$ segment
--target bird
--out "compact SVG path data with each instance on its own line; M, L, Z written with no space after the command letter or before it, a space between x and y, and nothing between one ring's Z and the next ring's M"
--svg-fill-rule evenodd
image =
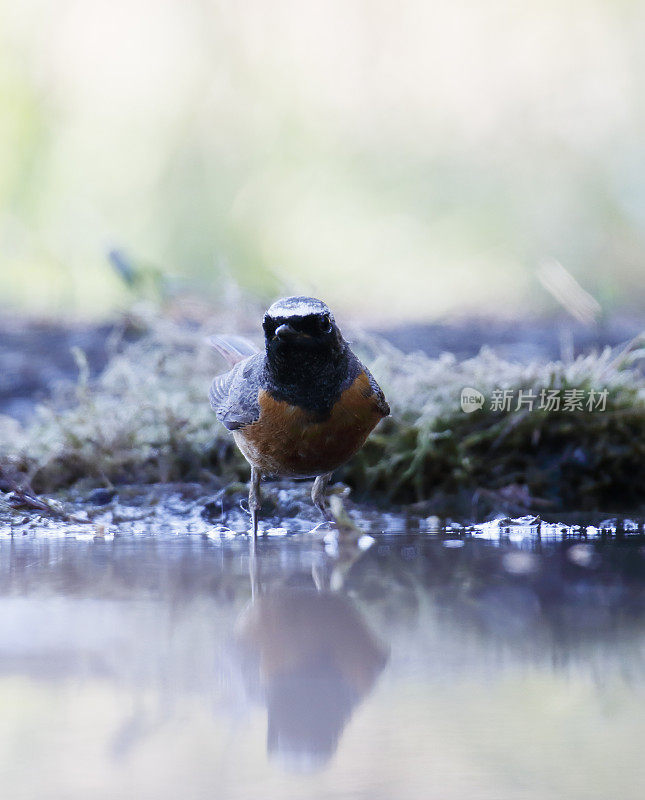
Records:
M254 538L258 530L258 513L261 507L261 482L263 477L278 477L314 479L311 495L313 504L329 519L325 501L325 491L333 472L352 457L362 446L374 427L390 413L390 407L376 380L353 352L342 334L328 305L313 297L291 296L276 300L263 316L264 350L257 351L240 337L213 337L211 342L233 368L215 377L209 389L210 404L218 419L232 434L237 446L251 467L248 502Z

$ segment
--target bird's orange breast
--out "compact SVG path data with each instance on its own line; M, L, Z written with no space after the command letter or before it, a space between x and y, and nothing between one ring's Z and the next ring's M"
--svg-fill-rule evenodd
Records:
M310 477L332 471L348 460L362 445L371 431L383 416L365 372L361 372L353 382L341 395L325 419L320 420L306 410L273 397L262 388L259 393L260 414L257 421L233 432L237 444L249 463L263 473L295 477Z

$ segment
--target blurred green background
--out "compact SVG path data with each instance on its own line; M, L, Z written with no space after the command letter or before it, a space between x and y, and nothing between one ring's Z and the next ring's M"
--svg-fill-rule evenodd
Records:
M215 304L231 279L262 299L284 291L317 293L342 311L381 320L428 319L474 311L496 315L546 313L557 305L535 275L541 262L556 258L599 302L606 313L641 310L645 292L645 5L639 0L553 0L519 3L509 0L405 0L396 4L363 0L253 0L243 3L189 0L0 0L0 305L29 311L99 317L127 304L128 290L110 264L106 253L117 247L138 267L149 267L186 282Z

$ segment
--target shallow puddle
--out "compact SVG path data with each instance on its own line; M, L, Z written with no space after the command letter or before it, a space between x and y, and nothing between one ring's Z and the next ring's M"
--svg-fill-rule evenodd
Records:
M216 521L171 493L152 505L129 500L97 514L92 525L21 519L0 532L0 780L3 798L336 798L403 799L641 798L645 783L643 703L645 699L645 542L641 521L607 520L602 523L560 526L529 518L503 519L470 528L443 521L367 513L358 520L364 533L339 538L328 526L314 530L310 519L267 519L256 546L225 515Z

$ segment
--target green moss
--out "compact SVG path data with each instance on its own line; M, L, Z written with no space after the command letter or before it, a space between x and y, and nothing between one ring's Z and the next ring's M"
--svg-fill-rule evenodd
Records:
M361 495L396 502L430 501L438 510L471 504L473 500L496 498L521 507L552 509L636 508L642 506L645 481L645 378L632 366L640 351L617 355L608 350L570 363L509 364L487 349L469 361L459 362L449 354L434 360L420 354L404 355L387 344L365 337L358 347L387 394L393 414L376 429L361 452L338 474ZM24 475L41 493L72 486L110 485L121 482L214 481L247 478L247 468L229 435L216 420L206 397L211 378L226 367L204 340L204 331L189 330L166 320L157 320L144 338L114 354L101 377L89 382L82 352L77 354L80 381L40 408L37 417L25 431L9 424L0 427L0 468ZM539 392L542 388L608 390L606 411L491 411L489 401L495 388ZM484 408L467 415L460 408L461 389L468 386L477 388L488 398Z
M633 347L618 355L610 350L580 358L571 363L533 363L525 365L504 361L486 348L474 359L458 363L450 354L434 360L419 354L404 356L381 342L371 348L375 356L373 367L391 401L393 413L344 472L345 480L394 501L411 502L432 498L440 505L447 497L449 509L459 497L461 509L480 495L505 501L508 505L536 509L639 508L645 504L645 379L631 366L643 353ZM519 389L539 396L541 389L559 389L562 395L570 389L608 391L605 411L540 411L537 399L532 410L516 409ZM475 387L488 399L483 408L468 415L461 410L460 397L463 387ZM511 413L491 410L491 398L495 389L514 391Z

